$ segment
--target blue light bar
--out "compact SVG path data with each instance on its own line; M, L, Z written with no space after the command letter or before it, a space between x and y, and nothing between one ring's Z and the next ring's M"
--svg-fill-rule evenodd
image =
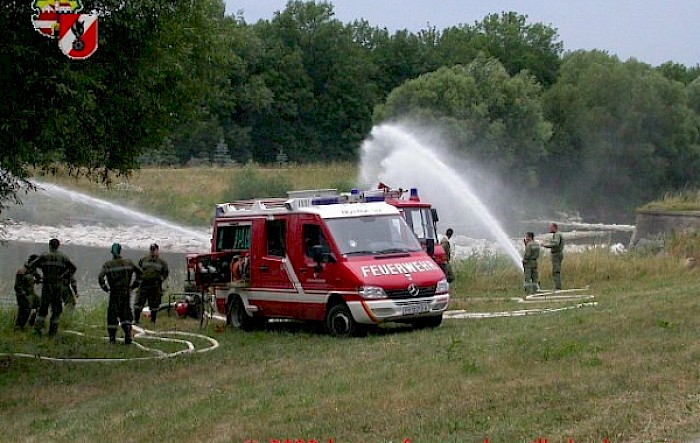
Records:
M335 196L336 197L321 197L313 198L311 201L311 205L327 205L336 204L340 203L339 197Z
M384 202L385 200L384 196L365 196L364 201L367 202Z

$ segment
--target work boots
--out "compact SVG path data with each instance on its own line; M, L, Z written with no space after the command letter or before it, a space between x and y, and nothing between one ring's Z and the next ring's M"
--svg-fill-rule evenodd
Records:
M132 329L131 325L125 324L127 325L122 325L122 327L124 331L124 339L125 345L128 345L132 343Z
M22 311L20 311L17 316L14 327L15 330L23 330L25 325L27 322L28 315Z
M109 337L109 342L112 343L116 343L116 330L114 329L108 329Z
M155 326L157 315L157 310L152 310L150 316L151 314L151 321Z
M55 337L57 334L58 328L58 324L56 323L51 322L49 326L48 335L51 337Z
M134 324L138 325L140 324L141 308L137 307L135 308L134 309L133 316L134 320Z

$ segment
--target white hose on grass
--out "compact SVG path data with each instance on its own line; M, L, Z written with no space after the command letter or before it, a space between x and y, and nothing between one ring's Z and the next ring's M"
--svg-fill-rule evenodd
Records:
M171 358L187 354L203 353L211 351L219 347L218 341L211 337L201 334L191 332L179 331L155 331L149 330L136 326L131 327L138 332L134 335L132 344L139 349L156 354L151 356L145 357L109 358L76 358L50 357L36 354L18 353L0 353L0 356L23 358L30 358L48 361L61 362L88 363L96 363L138 361ZM158 349L148 347L136 341L136 339L145 339L182 344L185 348L180 350L168 353ZM198 349L193 342L188 340L164 337L159 335L177 335L197 338L209 342L209 346ZM78 331L67 330L66 333L86 337L96 337L88 335ZM97 337L98 338L108 340L108 337ZM117 340L123 342L122 337Z
M508 311L482 312L468 312L465 310L454 310L445 312L444 318L449 319L476 319L493 318L516 317L531 315L553 313L574 309L597 306L597 302L590 301L557 308L542 308L524 309ZM546 291L542 291L522 297L513 297L508 300L524 303L563 302L578 300L592 300L596 296L589 294L581 294L577 292L589 290L588 285L584 288L580 288L564 290ZM483 301L494 300L487 297L479 297L471 299Z
M483 312L468 312L465 310L456 310L444 312L444 318L449 319L475 319L492 318L515 317L530 315L553 313L573 309L595 306L599 303L595 302L586 302L564 307L556 308L551 308L529 309L509 311Z

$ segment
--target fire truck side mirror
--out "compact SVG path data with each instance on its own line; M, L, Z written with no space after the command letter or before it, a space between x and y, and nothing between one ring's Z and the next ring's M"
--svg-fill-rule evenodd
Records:
M431 238L427 238L426 241L426 251L429 256L432 257L435 255L435 240Z
M431 212L434 224L435 222L436 224L439 220L438 213L436 208L431 208Z

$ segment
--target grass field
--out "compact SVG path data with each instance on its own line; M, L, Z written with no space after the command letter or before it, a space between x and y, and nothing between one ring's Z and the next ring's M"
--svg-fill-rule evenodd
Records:
M312 439L339 442L457 442L474 441L527 442L539 437L554 441L684 441L700 431L700 345L696 337L700 326L697 275L675 268L673 259L646 259L650 268L629 280L591 281L598 305L564 312L507 319L447 320L436 330L413 331L402 327L385 327L365 338L339 340L317 332L313 327L291 323L272 323L264 330L247 333L223 330L212 322L202 331L220 341L220 347L210 353L160 360L117 363L58 363L7 357L0 362L0 410L4 411L3 440L10 441L212 441L229 442ZM63 332L56 341L11 331L12 312L2 312L3 352L45 352L53 356L132 357L149 355L121 345L109 346L99 339L76 337ZM100 336L103 310L79 315L65 326ZM509 308L506 301L470 305L468 295L455 293L455 305L474 310ZM161 317L158 329L199 330L195 320Z
M384 327L366 337L341 340L319 333L313 325L270 323L265 329L247 333L228 330L211 321L201 332L217 339L221 347L211 352L157 360L98 363L49 362L8 356L0 358L0 405L3 441L92 441L243 442L247 441L390 442L534 442L539 438L554 442L688 442L700 434L700 271L683 266L688 243L700 243L696 236L669 239L663 255L612 255L602 250L567 255L564 261L564 284L568 287L588 286L598 305L547 314L491 319L446 319L438 329L416 331L400 326ZM457 264L450 308L472 311L520 310L525 306L510 299L521 295L521 274L500 257L474 257ZM140 357L152 354L120 345L110 346L98 337L78 337L61 331L57 340L35 337L29 332L12 332L13 311L1 311L0 316L0 351L101 358ZM62 324L62 331L73 329L100 336L104 333L104 309L77 311ZM200 331L195 320L162 316L156 329ZM541 264L544 287L552 280L546 259ZM531 307L560 307L576 302L527 304ZM162 350L172 352L172 343Z

